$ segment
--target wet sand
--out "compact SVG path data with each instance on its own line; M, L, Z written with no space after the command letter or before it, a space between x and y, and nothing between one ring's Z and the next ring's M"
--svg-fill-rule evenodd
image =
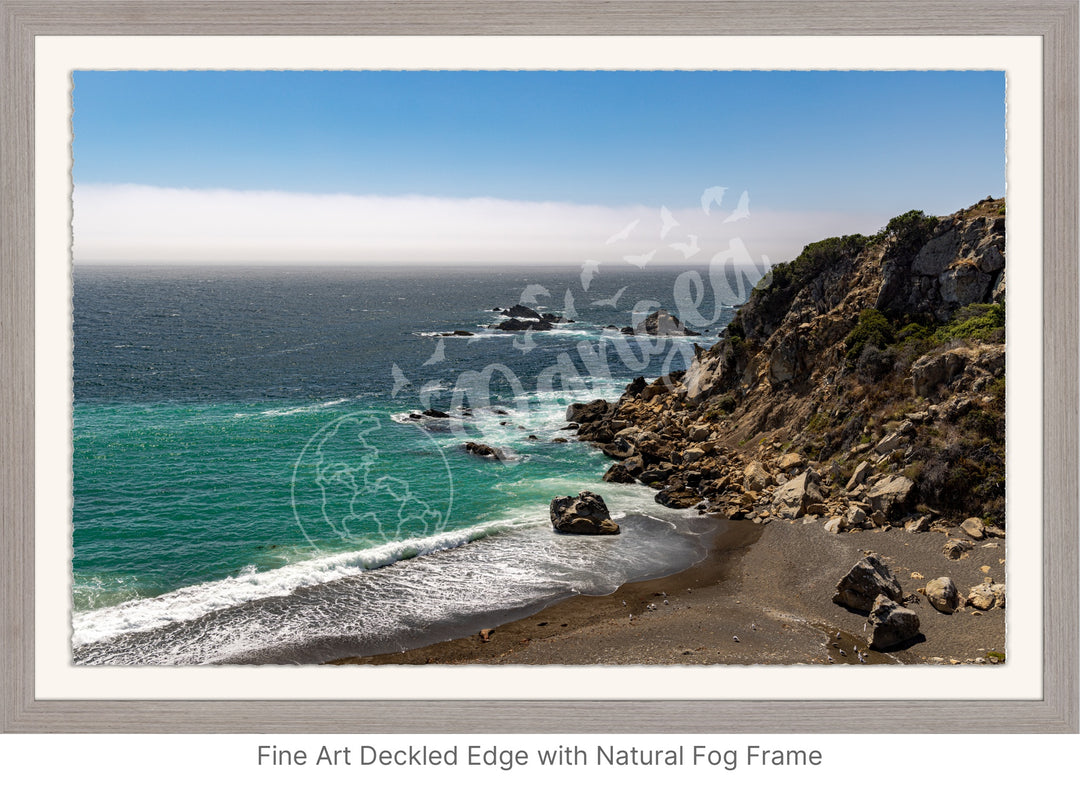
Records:
M829 534L818 523L775 521L765 525L742 522L727 523L717 532L708 557L691 568L665 578L627 584L606 597L579 596L560 601L533 615L481 633L404 652L340 660L334 664L543 664L547 665L792 664L856 663L855 646L866 653L866 616L832 603L836 583L867 550L881 555L908 595L938 576L951 576L963 597L987 576L1004 582L1005 540L986 539L959 560L946 559L941 550L950 535L934 532L911 534L900 529ZM918 594L919 602L907 604L920 618L922 638L888 653L868 653L867 663L969 662L1005 650L1005 609L977 612L965 607L951 615L940 613Z

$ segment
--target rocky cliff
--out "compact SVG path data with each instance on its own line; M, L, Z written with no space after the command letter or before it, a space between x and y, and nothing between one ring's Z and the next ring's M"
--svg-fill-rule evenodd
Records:
M581 439L593 441L617 462L606 474L610 481L639 482L657 488L657 500L674 508L694 506L735 519L823 517L835 531L873 527L945 530L973 517L979 519L960 535L975 538L1004 529L1005 202L989 198L948 217L930 217L914 211L895 218L878 235L832 238L808 245L794 261L773 267L713 347L699 348L690 369L652 382L637 380L617 402L572 407Z

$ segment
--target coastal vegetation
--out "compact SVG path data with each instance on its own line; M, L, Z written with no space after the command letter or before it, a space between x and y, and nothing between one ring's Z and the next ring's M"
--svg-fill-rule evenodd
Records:
M1004 201L989 199L944 218L911 211L894 218L875 236L851 235L810 243L796 259L773 267L713 346L699 350L689 370L629 389L617 402L597 401L578 413L579 437L596 443L614 461L606 480L645 484L655 489L658 503L761 524L785 520L823 528L836 535L875 531L939 534L945 557L961 561L979 541L1005 539L1005 243ZM875 602L872 617L911 625L901 598ZM998 599L972 590L965 605Z

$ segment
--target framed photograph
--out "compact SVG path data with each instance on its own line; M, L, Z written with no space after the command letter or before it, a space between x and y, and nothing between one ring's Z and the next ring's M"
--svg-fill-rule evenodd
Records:
M285 3L3 3L3 140L4 730L45 732L646 732L817 732L823 714L834 732L964 731L1077 732L1077 6L1074 2L862 3L615 2Z

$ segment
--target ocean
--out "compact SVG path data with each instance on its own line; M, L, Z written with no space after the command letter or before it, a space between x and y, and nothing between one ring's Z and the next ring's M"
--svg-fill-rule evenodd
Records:
M714 519L661 507L646 486L605 484L600 478L612 461L565 429L566 405L599 397L616 399L629 381L687 367L696 343L708 346L734 314L704 267L607 265L586 272L579 266L75 266L74 276L72 649L75 664L306 664L412 648L499 625L574 594L608 594L625 582L671 574L702 559ZM624 532L614 538L555 534L547 517L550 499L586 489L602 494ZM607 327L631 325L659 306L677 314L693 301L701 337L628 337ZM493 310L520 302L575 319L546 332L502 332L488 327L503 318ZM484 459L462 450L468 440L497 447L505 460ZM451 418L421 415L432 408Z

